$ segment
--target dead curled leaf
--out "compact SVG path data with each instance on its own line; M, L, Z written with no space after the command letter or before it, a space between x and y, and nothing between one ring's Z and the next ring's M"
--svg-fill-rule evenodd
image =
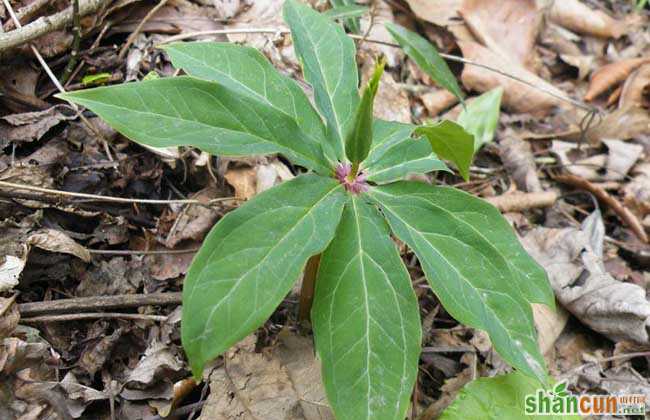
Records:
M44 228L31 234L27 239L27 244L33 246L52 252L71 254L87 262L91 261L91 256L89 252L86 248L79 244L62 232L52 229Z
M554 229L538 227L523 238L522 242L527 251L546 269L552 286L559 302L582 322L594 330L616 341L629 340L645 344L649 344L650 318L650 306L644 289L634 284L617 281L605 271L602 260L602 250L604 235L604 226L599 212L594 212L584 221L581 229L572 228Z
M625 33L626 26L624 22L614 19L602 11L592 9L579 0L541 0L538 4L547 11L548 17L551 21L575 32L585 34L606 38L618 38Z
M532 150L529 143L515 136L509 136L502 139L499 144L499 155L507 171L513 178L519 190L530 192L539 192L543 190L537 173L537 169L532 152Z
M644 64L628 77L623 86L619 100L618 107L623 108L634 106L650 109L650 64Z
M635 169L635 175L631 182L625 185L622 190L623 194L623 198L625 205L631 209L635 214L641 218L645 217L650 214L650 163L639 164Z
M600 95L610 89L625 81L632 72L643 64L650 62L650 57L627 59L608 64L600 68L592 74L587 92L583 98L587 101L592 101Z

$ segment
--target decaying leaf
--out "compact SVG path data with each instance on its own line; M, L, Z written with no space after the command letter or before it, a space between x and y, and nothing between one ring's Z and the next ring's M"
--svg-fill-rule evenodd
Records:
M266 163L258 164L253 167L241 166L233 168L227 170L224 176L227 182L232 186L235 191L235 197L241 200L247 200L260 193L282 182L294 178L289 170L284 164L277 160Z
M25 260L16 256L10 255L5 255L0 257L0 292L9 291L18 284L20 275L25 265Z
M594 10L589 7L580 0L564 0L560 1L548 0L539 1L540 6L546 10L551 21L578 33L592 35L607 38L618 38L624 34L626 28L624 22L614 19L600 10Z
M635 167L635 175L631 182L625 185L622 190L625 204L628 207L641 218L650 215L650 163L645 163Z
M618 282L605 271L602 261L602 251L604 231L600 212L596 211L585 220L581 229L572 228L554 229L538 227L523 238L524 247L547 271L552 286L559 302L570 312L585 324L615 341L628 340L647 344L649 340L650 322L650 304L647 300L645 290L636 284Z
M19 114L8 115L0 118L0 149L4 148L9 142L31 142L39 139L52 128L67 118L60 112L59 107L55 106L43 111L31 112Z
M499 146L499 154L508 172L514 180L519 190L530 192L537 192L542 191L542 187L538 175L531 148L529 143L520 139L515 136L508 136L500 141Z
M650 64L644 64L628 77L622 89L618 104L619 108L638 107L650 109Z
M27 239L27 244L33 246L52 252L71 254L86 262L91 261L91 256L88 250L84 247L76 242L64 233L53 229L44 228L31 234Z
M504 87L503 105L516 112L529 113L538 116L547 114L552 108L563 104L560 100L544 92L512 79L476 66L465 65L461 77L463 84L467 89L482 92L488 91L500 86ZM521 79L559 95L564 96L563 92L531 72L509 61L505 61L501 56L487 48L475 42L459 41L459 45L465 58L477 62L496 68L505 73L512 74Z
M419 97L428 112L430 117L435 117L443 111L457 104L459 100L454 94L445 89L441 89L432 92L428 92L423 94Z
M584 97L585 101L591 101L603 93L621 83L636 69L642 65L650 61L650 57L641 58L627 59L605 65L592 74L588 90Z
M464 0L442 0L433 2L429 0L406 0L417 17L424 20L443 27L451 25L460 22L460 16L458 12Z
M203 239L208 230L213 226L217 219L219 214L215 209L209 206L191 205L184 208L177 217L165 240L165 245L169 248L173 248L182 241L190 239L199 241ZM219 193L215 187L207 187L189 197L190 198L203 201L207 203L212 199L219 197Z
M643 146L637 144L610 139L604 139L603 143L607 146L608 150L605 179L608 180L623 180L634 165L643 152Z
M126 380L125 386L120 395L124 398L129 400L162 399L168 400L173 398L174 394L174 382L181 377L184 370L184 366L182 362L169 346L157 341L153 341L145 351L144 357L140 360L135 368L131 371Z
M499 55L510 59L526 68L534 67L534 47L542 20L542 15L538 11L534 0L464 0L459 12L476 39L486 47Z
M556 341L561 334L568 321L569 315L565 308L559 307L553 310L544 305L536 304L532 304L534 318L536 329L538 333L538 341L542 354L547 355L554 345Z
M217 369L210 374L210 386L211 392L202 411L200 420L223 420L235 418L245 420L268 419L317 420L333 420L333 415L328 407L321 382L319 365L314 356L314 351L308 338L297 337L285 332L281 333L280 344L271 354L254 352L256 337L249 336L224 356L224 366Z

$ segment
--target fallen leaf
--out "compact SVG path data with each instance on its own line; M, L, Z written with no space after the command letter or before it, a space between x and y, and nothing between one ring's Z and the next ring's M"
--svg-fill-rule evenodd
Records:
M138 400L156 398L171 399L174 394L173 388L174 382L182 376L184 369L184 365L170 347L158 341L153 341L146 349L143 357L136 366L130 373L126 379L124 388L120 394L124 398L131 400Z
M499 155L505 166L507 172L513 179L517 187L520 191L533 192L538 192L543 190L541 183L537 174L537 169L532 152L532 150L529 143L513 135L510 135L501 140L499 144Z
M608 180L623 180L634 165L643 152L643 146L618 140L608 139L604 139L603 142L607 146L608 150L605 179Z
M645 109L634 106L627 106L608 113L602 118L596 117L597 122L588 129L585 136L589 143L593 145L599 145L603 139L614 139L623 140L635 138L643 134L650 132L650 113ZM570 136L575 140L579 140L579 133L575 133L577 134Z
M459 102L457 96L445 89L441 89L435 91L423 93L419 97L428 112L430 117L435 117L445 110L453 106Z
M622 189L624 204L640 217L642 218L650 214L650 163L644 163L635 167L635 175L631 182L627 183Z
M79 244L62 232L52 229L44 228L31 234L27 239L26 244L33 246L52 252L69 254L77 257L86 262L91 261L91 256L89 252L86 248Z
M581 229L572 228L554 229L538 227L523 238L522 242L527 251L547 270L550 282L558 300L564 307L582 322L591 328L615 341L627 340L649 344L650 318L650 303L646 298L645 290L637 285L617 281L605 271L602 260L602 251L604 236L604 228L600 212L596 211L584 221Z
M324 391L321 384L320 371L312 347L306 338L295 337L291 338L285 337L281 339L280 347L271 352L254 353L256 336L249 336L224 355L224 366L214 370L210 376L210 394L202 411L200 420L222 420L238 418L242 420L269 419L316 420L329 420L334 418L325 401Z
M26 263L24 259L11 255L0 256L0 292L10 291L14 287L18 285L20 275L22 272Z
M532 304L533 313L535 325L538 335L538 342L542 354L547 355L553 348L556 341L561 334L568 321L569 315L565 308L559 307L554 310L545 305L537 304Z
M502 57L506 57L526 68L534 68L534 48L542 20L542 16L537 9L535 0L464 0L459 12L476 39L486 47Z
M618 38L625 33L626 26L624 22L614 19L602 11L592 9L587 6L580 0L564 0L560 1L550 0L543 0L539 2L540 6L547 10L547 16L553 22L577 33L591 35L606 38Z
M30 142L38 140L50 130L50 129L68 118L60 112L59 107L55 106L43 111L32 112L8 115L0 118L0 149L4 148L8 144L12 142Z
M190 205L183 208L177 217L164 242L165 246L171 249L181 242L188 239L198 241L202 241L208 231L217 221L219 213L216 209L209 206L195 205ZM220 197L219 191L213 187L207 187L189 196L190 198L207 202L212 199ZM230 184L230 180L226 174L226 178Z
M16 294L8 298L0 297L0 341L12 334L17 326L20 319L20 314L16 303L15 302Z
M439 0L435 1L425 0L406 0L417 17L424 20L435 24L439 26L445 27L460 21L460 16L458 12L464 0Z
M644 64L628 77L623 86L619 100L618 106L619 108L636 107L641 107L646 109L650 109L650 64Z
M650 57L641 58L627 59L605 65L592 74L587 92L583 98L587 101L592 101L606 91L616 86L625 80L637 68L646 63L650 62Z
M391 121L395 121L405 123L411 123L410 101L405 90L398 86L389 72L384 72L381 78L379 88L375 97L373 113L375 118ZM374 70L374 65L371 59L366 59L361 71L362 77L361 86L366 85L369 78Z
M530 113L535 116L541 116L546 114L554 107L564 105L559 99L539 90L505 76L485 69L478 66L465 65L461 77L464 86L469 90L474 90L480 92L485 92L501 86L504 88L503 105L515 112L524 113ZM462 51L464 58L495 68L507 74L511 74L532 84L561 96L565 96L563 92L528 70L509 61L487 48L475 42L459 41L458 43Z
M395 19L393 15L392 8L383 0L373 2L372 20L366 13L360 20L361 26L361 33L369 38L380 41L390 43L394 42L392 37L386 28L386 23L393 23ZM360 48L370 51L375 56L385 56L388 67L394 67L402 63L404 55L401 49L391 47L374 43L362 43ZM372 23L372 26L368 26Z

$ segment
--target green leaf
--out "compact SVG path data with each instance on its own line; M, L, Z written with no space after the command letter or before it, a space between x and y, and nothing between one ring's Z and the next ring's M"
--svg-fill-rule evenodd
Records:
M501 100L503 92L503 87L498 87L487 92L468 102L466 106L458 116L457 121L466 131L474 135L474 148L477 152L483 145L492 141L496 130L499 118Z
M474 137L457 124L448 120L444 120L436 124L421 126L416 129L414 134L418 136L424 136L430 143L433 150L440 158L448 160L455 164L463 178L467 181L469 178L469 170L474 154Z
M448 167L442 162L432 150L429 142L416 140L410 137L416 127L410 124L375 120L373 126L373 143L368 157L363 164L368 180L380 184L391 182L402 179L411 174L420 174L439 170L450 171Z
M418 34L393 23L386 23L386 27L394 39L404 50L409 57L414 60L417 65L438 84L458 97L461 102L463 102L463 94L453 74L434 46L428 41Z
M100 85L108 82L112 76L111 73L103 72L102 73L92 74L87 75L82 78L82 83L85 87L90 86Z
M330 10L339 10L349 9L351 10L363 8L364 10L360 13L363 14L369 10L365 7L356 5L355 0L330 0L330 4L334 8ZM358 16L352 16L345 20L345 26L352 32L356 34L360 33L360 25L359 21ZM327 11L326 14L331 18L333 13L335 12Z
M349 132L359 102L358 89L358 72L355 59L356 51L353 41L346 35L341 26L307 6L294 0L287 0L284 5L284 19L291 29L295 52L302 64L304 76L314 89L315 102L318 108L326 119L329 144L338 160L343 161L345 154L345 134Z
M541 420L578 420L582 417L575 415L556 415L534 416L525 415L526 396L535 394L539 388L539 383L517 372L489 378L480 378L470 383L463 388L454 401L443 413L439 420L493 419L506 420L536 419Z
M323 122L302 89L294 80L279 73L261 52L256 49L230 43L208 42L192 42L188 43L175 43L163 47L170 57L175 67L181 68L189 75L203 79L217 82L241 94L250 96L295 119L299 127L317 143L323 143L325 138ZM334 156L329 157L334 160Z
M461 323L488 331L495 348L506 361L524 373L545 382L546 376L543 359L539 351L530 302L540 302L553 306L553 295L544 272L524 251L510 228L495 208L470 195L454 189L413 182L400 182L374 188L369 193L380 205L395 235L409 246L416 254L431 286L448 312Z
M195 258L184 281L183 293L182 342L195 377L199 378L206 363L216 357L264 323L291 289L309 257L322 251L331 239L339 222L346 196L341 185L332 179L313 175L304 175L284 183L261 194L221 219L209 234Z
M364 6L353 4L349 4L347 5L335 6L331 9L328 10L322 13L331 19L337 20L344 19L349 19L349 22L356 22L355 18L362 16L367 13L369 9ZM355 31L352 27L351 29L353 32L358 33L358 29ZM334 0L329 2L334 3ZM348 22L345 24L349 26Z
M57 96L84 106L96 113L115 129L136 142L155 147L192 146L216 155L242 155L282 153L299 164L322 173L330 172L329 165L318 144L312 141L301 131L292 118L261 102L215 83L187 77L175 77L90 89L63 94Z
M385 66L385 62L382 58L375 66L375 69L364 91L360 102L356 111L354 121L351 132L348 134L346 142L346 155L349 160L354 163L360 163L367 157L370 149L373 137L372 126L373 128L373 107L374 101Z
M317 352L322 360L323 380L328 398L338 420L402 420L409 405L409 398L416 379L421 337L418 303L412 288L409 275L390 236L386 223L373 205L366 204L361 197L354 197L347 203L334 239L322 255L317 280L312 318Z

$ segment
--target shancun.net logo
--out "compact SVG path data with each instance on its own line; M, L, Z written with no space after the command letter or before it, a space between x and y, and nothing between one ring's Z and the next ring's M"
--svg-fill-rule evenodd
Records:
M575 395L567 391L567 382L560 382L551 390L538 389L535 394L525 395L525 415L579 415L583 416L592 415L644 415L646 411L646 396L641 394L607 395Z

